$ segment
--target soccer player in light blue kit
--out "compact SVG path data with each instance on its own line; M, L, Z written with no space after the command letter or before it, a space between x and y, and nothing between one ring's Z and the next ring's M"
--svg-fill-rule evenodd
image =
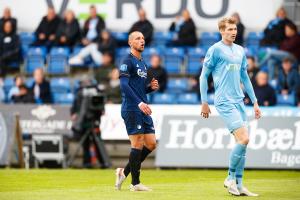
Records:
M219 30L222 36L222 40L210 47L204 59L203 68L200 78L200 88L202 105L201 114L204 118L208 118L210 113L210 109L207 102L207 92L208 86L207 81L208 77L212 72L215 90L215 97L214 102L216 109L226 124L229 130L234 136L237 142L230 155L228 175L224 182L224 186L227 187L229 193L239 196L258 196L258 194L252 193L242 185L242 180L246 156L246 150L249 139L246 121L246 113L243 100L244 96L240 83L242 83L254 106L255 119L260 118L261 114L254 92L252 85L247 73L247 62L243 47L233 43L237 34L237 27L234 19L225 17L218 22Z

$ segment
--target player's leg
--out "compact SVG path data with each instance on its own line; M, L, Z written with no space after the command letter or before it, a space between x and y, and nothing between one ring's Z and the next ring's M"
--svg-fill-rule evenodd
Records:
M133 135L130 135L129 137L131 144L131 151L129 157L130 172L132 177L132 185L136 185L140 183L140 177L141 159L142 150L144 143L144 134L137 134Z
M141 157L141 162L143 162L146 158L156 147L156 141L155 134L151 133L153 134L148 133L150 134L144 134L144 142L145 142L142 150ZM130 171L130 165L128 162L126 166L123 171L123 172L126 177L129 175Z
M234 195L240 195L240 194L237 187L235 178L236 168L245 150L245 145L239 142L237 142L237 143L232 150L230 155L229 158L229 164L228 175L224 182L224 186L228 188L228 192ZM231 104L226 105L228 104L220 106L216 106L216 108L220 114L226 124L226 125L230 132L234 134L234 135L244 129L244 125L243 120L238 110L235 105Z
M143 125L145 133L144 136L144 142L145 142L142 150L141 161L142 163L146 158L156 147L156 142L155 131L152 118L149 116L147 116L143 115L143 121L144 119ZM124 169L123 174L127 177L130 172L130 167L129 162Z
M130 170L131 175L132 177L132 181L130 186L130 190L133 191L150 191L151 189L140 183L140 172L142 159L141 158L144 147L144 134L140 134L142 136L140 139L136 139L136 135L130 136L130 141L138 140L137 141L136 145L132 145L132 149L129 160ZM147 155L149 154L147 151Z
M142 125L143 121L140 112L137 112L129 111L127 112L123 112L121 113L122 117L124 120L127 132L128 133L131 144L131 148L129 158L129 163L128 161L130 172L134 174L132 174L132 183L134 184L138 184L139 182L139 174L141 158L141 152L143 147L144 141L144 136L143 134L144 130ZM121 189L122 184L126 178L124 174L124 169L122 168L117 168L116 171L116 181L115 186L117 190Z
M258 196L258 195L251 192L246 188L243 185L242 180L243 182L243 177L246 159L246 148L238 164L236 168L236 172L235 174L237 186L240 193L240 195L253 196ZM237 131L234 135L238 143L243 144L247 147L247 146L249 142L249 135L248 130L246 127L246 123L247 119L246 112L244 104L239 104L241 105L237 106L239 110L245 125L245 128Z

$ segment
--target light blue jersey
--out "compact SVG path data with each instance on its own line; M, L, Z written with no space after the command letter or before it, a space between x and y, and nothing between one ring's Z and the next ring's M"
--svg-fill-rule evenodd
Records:
M243 85L248 95L253 103L257 101L251 82L247 73L247 60L243 48L237 44L227 45L220 41L209 48L209 49L204 60L202 72L200 78L200 85L201 99L202 103L207 102L207 87L208 89L207 79L210 73L212 72L215 90L215 96L214 103L217 110L225 122L230 132L245 125L246 121L246 114L244 104L243 102L244 94L241 87L241 82Z
M215 99L214 101L215 105L225 104L230 103L239 103L243 101L244 95L240 83L243 83L248 94L252 102L255 102L256 100L252 86L247 73L247 60L244 52L243 47L233 43L231 46L224 44L221 40L209 48L204 60L202 73L200 80L201 98L202 102L207 102L207 90L204 81L207 85L206 75L212 72L215 90Z

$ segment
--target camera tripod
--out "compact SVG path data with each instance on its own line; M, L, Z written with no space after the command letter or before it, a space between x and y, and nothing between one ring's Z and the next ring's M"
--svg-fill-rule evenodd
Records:
M74 154L70 156L68 160L67 161L67 165L69 168L72 164L75 158L82 146L85 141L90 139L91 138L92 143L95 144L96 153L98 160L100 163L102 168L107 168L111 167L111 162L104 145L104 143L100 136L101 130L100 132L99 124L100 126L100 122L99 120L95 120L92 127L87 129L81 138L77 146Z

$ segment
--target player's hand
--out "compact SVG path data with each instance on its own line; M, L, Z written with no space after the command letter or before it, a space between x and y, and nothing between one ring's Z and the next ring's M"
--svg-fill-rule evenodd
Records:
M145 104L147 103L142 102L138 105L140 109L144 114L149 115L153 114L152 113L151 109L150 109L149 105Z
M150 85L150 86L152 90L156 90L159 89L159 85L157 80L154 78L152 78Z
M255 119L259 119L261 116L261 112L259 106L257 102L255 102L254 105L254 107Z
M202 105L201 112L201 116L205 117L203 118L208 118L210 113L211 113L210 109L208 105L208 103L203 103Z

